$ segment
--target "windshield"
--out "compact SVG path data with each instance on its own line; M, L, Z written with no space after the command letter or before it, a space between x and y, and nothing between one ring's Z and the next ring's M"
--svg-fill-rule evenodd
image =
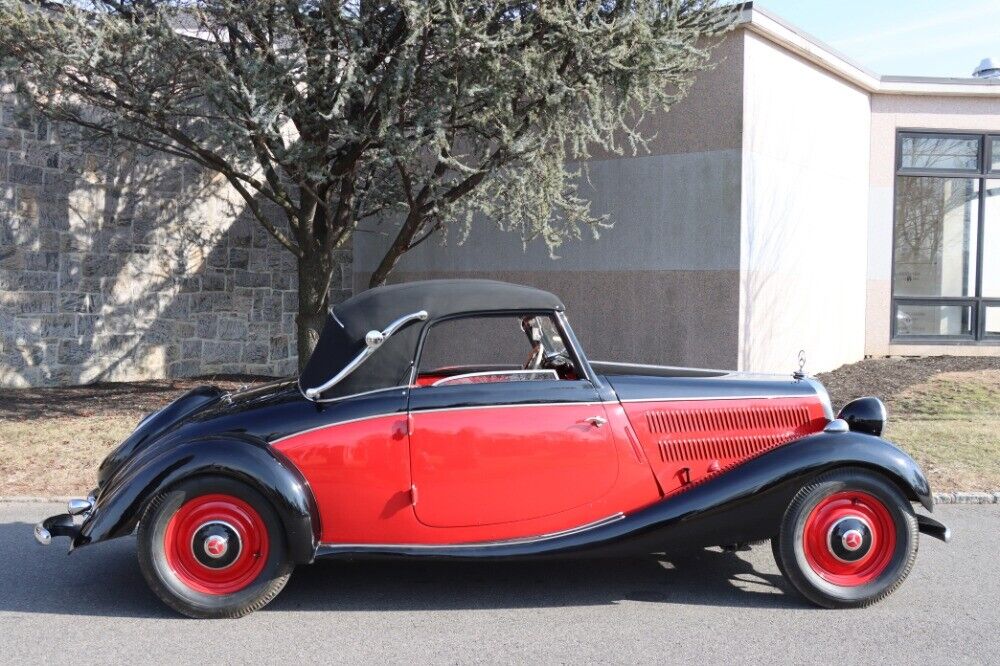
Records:
M541 333L543 347L548 354L555 354L568 356L566 347L559 330L551 317L545 316L537 316L533 318Z

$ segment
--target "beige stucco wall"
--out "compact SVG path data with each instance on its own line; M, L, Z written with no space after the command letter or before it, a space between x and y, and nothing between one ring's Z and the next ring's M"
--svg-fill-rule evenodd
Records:
M742 57L742 33L733 33L714 51L714 67L700 75L686 98L667 113L651 117L647 129L656 133L647 153L628 157L597 156L588 163L590 182L583 190L598 214L608 213L615 227L601 232L599 241L589 237L563 245L553 260L541 242L523 248L518 237L498 231L487 219L477 219L472 232L462 246L427 243L405 256L391 279L397 281L445 277L480 277L502 279L542 287L557 293L566 303L571 321L590 358L734 368L737 364L737 337L739 256ZM360 232L354 239L354 289L364 289L387 235Z
M899 345L890 343L894 173L895 169L895 138L898 129L963 130L978 132L1000 132L1000 98L980 98L874 94L872 98L871 147L868 216L867 304L865 353L869 355L996 354L998 348L967 345Z
M796 367L799 349L806 351L808 371L824 371L863 358L865 336L865 289L869 131L869 94L755 34L747 32L745 50L744 116L739 340L741 369L756 371L790 371Z

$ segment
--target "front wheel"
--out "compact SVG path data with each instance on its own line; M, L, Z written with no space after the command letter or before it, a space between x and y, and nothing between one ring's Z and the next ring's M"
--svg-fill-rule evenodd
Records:
M851 608L868 606L885 598L901 585L913 567L918 547L918 526L911 504L896 486L883 476L863 469L842 469L820 476L797 492L785 513L779 534L772 541L772 549L780 570L801 594L815 604L829 608Z
M292 570L287 554L285 535L279 517L266 499L247 485L226 477L199 477L182 482L157 496L151 501L140 522L138 532L138 557L141 570L151 589L167 604L185 616L200 618L240 617L266 605L282 590Z

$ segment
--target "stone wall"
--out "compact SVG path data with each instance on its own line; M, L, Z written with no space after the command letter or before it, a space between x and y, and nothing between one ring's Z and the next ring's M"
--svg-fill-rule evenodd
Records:
M192 376L220 373L291 374L296 366L295 332L296 282L294 257L269 236L219 178L159 155L117 151L82 137L73 127L55 126L22 110L8 90L0 94L0 386L34 386ZM334 302L349 294L351 262L350 251L344 251L332 285Z

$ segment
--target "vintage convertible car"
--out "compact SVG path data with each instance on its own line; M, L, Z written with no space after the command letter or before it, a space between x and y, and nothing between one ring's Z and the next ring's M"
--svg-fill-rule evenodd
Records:
M880 400L865 397L850 403L835 418L825 388L802 374L755 376L719 371L589 361L575 338L558 297L537 289L491 281L447 280L394 285L364 292L332 308L318 345L300 377L230 394L209 386L192 390L144 420L100 466L97 486L88 498L69 501L68 513L50 517L34 528L38 542L67 535L74 549L136 532L140 568L155 594L180 613L198 617L239 616L264 606L283 588L294 566L322 557L524 558L574 555L665 554L711 546L738 547L769 538L780 570L808 600L825 607L858 607L879 601L899 586L913 566L920 532L948 541L948 528L913 509L913 502L933 510L929 484L912 458L879 437L887 416Z

